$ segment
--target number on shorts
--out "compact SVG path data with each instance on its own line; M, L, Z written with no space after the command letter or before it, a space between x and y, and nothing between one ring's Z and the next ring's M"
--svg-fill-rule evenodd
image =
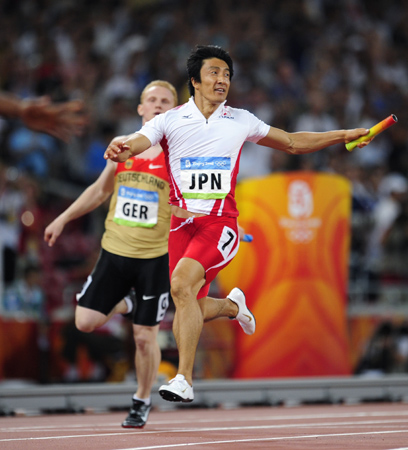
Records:
M158 303L158 307L156 321L159 322L163 320L166 312L169 305L169 293L167 292L165 293L160 295L160 297Z
M227 256L228 257L232 250L236 241L237 237L237 235L235 231L229 227L225 226L221 235L221 237L218 243L218 249L226 260Z

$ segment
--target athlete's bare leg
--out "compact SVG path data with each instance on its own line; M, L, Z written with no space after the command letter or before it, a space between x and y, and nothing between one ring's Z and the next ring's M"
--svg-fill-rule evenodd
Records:
M233 302L228 298L218 299L207 296L198 300L199 305L203 315L204 323L221 317L235 318L238 313L238 308L237 304Z
M179 364L178 373L183 374L187 382L192 386L192 377L195 355L197 347L204 321L204 317L197 299L197 294L205 282L205 272L203 266L198 262L190 258L182 258L178 263L172 274L171 281L171 293L176 308L173 324L173 331L176 341L179 353Z
M135 368L137 381L138 385L136 395L139 398L146 398L150 397L152 387L156 379L157 373L161 358L161 353L160 348L157 342L157 337L160 325L152 326L133 325L133 332L136 350L135 357ZM105 324L114 314L126 314L128 309L125 300L121 300L112 310L107 316L102 313L85 307L77 306L75 313L75 318L76 326L80 331L87 332L91 332Z
M83 332L91 332L105 324L113 315L118 314L126 314L128 309L125 300L122 299L111 311L108 315L102 313L88 308L77 305L75 312L75 322L77 329Z
M157 341L157 337L159 329L159 325L151 326L133 325L133 331L136 348L135 359L135 364L137 383L137 387L136 396L141 399L147 399L151 394L152 387L155 382L161 358L161 352Z
M208 321L221 317L228 317L235 318L238 312L238 306L228 298L218 299L207 297L197 300L197 295L202 286L205 284L205 272L203 266L198 262L190 258L182 258L177 265L172 275L171 283L172 297L175 304L176 310L173 323L173 331L176 341L179 353L179 364L178 373L184 375L188 383L192 386L192 378L195 356L198 343L204 322Z

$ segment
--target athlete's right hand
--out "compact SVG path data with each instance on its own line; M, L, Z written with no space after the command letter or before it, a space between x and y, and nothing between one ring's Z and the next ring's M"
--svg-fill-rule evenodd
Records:
M47 242L49 247L52 247L56 241L59 236L62 232L64 228L64 224L60 222L57 218L46 227L44 234L44 241Z
M112 141L107 148L105 152L104 157L106 159L110 159L115 162L123 162L127 160L128 158L132 156L130 151L130 147L122 142L123 143L119 143Z

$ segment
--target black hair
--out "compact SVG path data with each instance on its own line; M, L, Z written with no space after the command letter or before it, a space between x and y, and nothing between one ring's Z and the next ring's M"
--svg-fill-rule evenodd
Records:
M198 82L201 82L201 78L200 73L204 60L212 58L217 58L222 60L228 65L230 72L230 79L232 79L233 73L233 62L228 52L218 46L214 45L197 45L190 55L187 61L188 87L190 95L194 95L194 87L191 80L193 79Z

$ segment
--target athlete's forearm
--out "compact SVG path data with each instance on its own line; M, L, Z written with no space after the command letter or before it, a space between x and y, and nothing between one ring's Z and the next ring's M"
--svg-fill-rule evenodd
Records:
M98 189L95 183L90 186L68 207L59 217L65 224L71 221L83 216L92 211L101 205L109 196L109 192L105 192Z
M334 130L336 131L320 132L302 132L290 133L291 144L290 142L289 152L295 154L306 154L315 152L336 144L345 143L346 135L346 130Z
M265 138L261 139L257 144L266 146L289 153L298 155L312 153L333 145L343 143L345 144L359 137L367 134L369 130L362 128L346 130L336 130L325 132L302 132L289 133L276 128L271 127Z
M141 153L151 147L151 145L150 140L143 135L138 133L134 133L130 135L123 141L123 144L129 148L130 156L134 156Z
M23 105L23 100L10 94L4 93L0 93L0 115L4 115L13 118L21 117Z

